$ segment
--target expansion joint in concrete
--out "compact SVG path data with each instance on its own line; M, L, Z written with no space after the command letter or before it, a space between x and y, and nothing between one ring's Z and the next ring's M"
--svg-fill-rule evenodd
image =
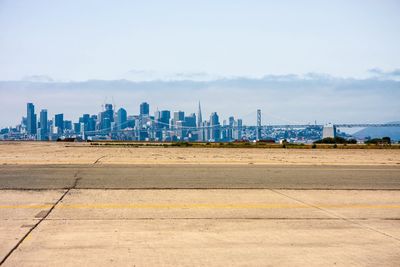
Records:
M28 231L17 243L5 256L0 262L0 266L2 266L12 254L15 250L16 251L19 247L30 234L46 219L55 208L64 198L70 191L72 189L76 188L78 182L81 178L79 176L79 171L77 171L74 175L75 180L72 186L65 191L60 197L51 207L40 219L37 223L32 226Z
M352 219L344 217L340 215L316 205L311 204L298 199L283 193L277 190L271 189L269 190L271 191L278 194L295 201L303 204L310 207L320 210L330 216L335 217L342 220L347 222L358 226L363 228L380 234L400 242L400 239L384 232L378 230L374 228L370 227Z

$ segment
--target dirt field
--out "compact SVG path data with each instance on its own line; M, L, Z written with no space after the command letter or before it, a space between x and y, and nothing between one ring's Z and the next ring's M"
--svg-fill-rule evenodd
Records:
M400 149L276 149L234 148L199 148L163 147L100 147L92 146L88 143L22 142L1 142L0 147L0 164L116 164L263 164L296 165L400 165Z

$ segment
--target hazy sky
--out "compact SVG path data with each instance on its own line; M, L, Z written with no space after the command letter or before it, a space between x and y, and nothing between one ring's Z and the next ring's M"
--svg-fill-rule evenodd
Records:
M163 73L202 72L224 76L235 75L257 77L267 74L300 74L312 72L325 73L341 77L368 77L367 69L378 68L389 71L400 67L400 1L377 0L297 1L226 0L134 1L68 0L64 1L50 0L0 0L0 80L15 80L34 75L46 75L57 80L115 79L129 78L142 71Z
M198 100L203 102L204 118L208 118L210 112L217 111L224 120L230 115L243 118L245 123L255 123L255 110L260 107L263 112L263 123L269 123L350 122L384 122L400 120L400 0L339 0L293 1L233 0L146 0L140 1L102 0L0 0L0 115L0 127L16 125L26 113L26 102L35 102L37 112L44 108L49 109L49 119L56 113L64 113L66 118L76 120L84 113L95 114L101 110L101 105L114 99L117 105L125 107L130 114L137 114L140 101L151 103L151 113L156 108L196 112ZM130 82L114 81L127 78Z

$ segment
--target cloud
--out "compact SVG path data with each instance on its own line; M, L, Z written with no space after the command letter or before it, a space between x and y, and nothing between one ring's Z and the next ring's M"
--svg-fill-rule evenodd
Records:
M379 68L372 68L367 71L377 78L384 79L392 79L396 80L400 79L400 69L396 69L389 71L385 71Z
M182 81L186 80L195 81L210 81L227 78L221 75L212 74L205 72L166 72L150 70L144 70L132 69L119 77L120 79L124 79L130 81L142 82L147 81Z
M52 82L56 81L52 78L46 75L32 75L30 76L26 76L22 78L22 81L31 82Z
M143 100L150 103L152 112L156 108L174 110L183 110L187 112L195 112L200 99L205 119L211 111L218 111L222 120L232 115L243 118L245 124L255 124L255 111L258 107L263 111L263 123L275 123L300 122L307 123L317 121L321 123L327 122L348 123L380 122L395 121L399 119L400 107L397 102L400 97L400 81L384 79L374 77L367 79L341 78L323 74L288 75L266 75L260 78L238 77L226 77L214 80L192 80L188 77L202 77L208 75L203 73L183 74L177 75L180 79L136 81L124 80L94 80L75 82L48 82L48 79L33 79L33 81L0 81L0 114L8 114L0 117L0 126L16 125L25 113L26 102L34 102L38 110L46 107L49 111L49 118L52 114L63 112L66 118L75 120L84 113L97 114L105 100L113 97L118 107L125 107L129 114L137 114L139 105ZM133 73L148 75L147 71L134 71Z

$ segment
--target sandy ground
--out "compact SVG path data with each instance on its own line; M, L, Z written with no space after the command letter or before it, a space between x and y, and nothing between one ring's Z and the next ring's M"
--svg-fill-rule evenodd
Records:
M0 147L0 164L119 164L263 164L296 165L400 165L400 149L348 149L344 150L328 149L279 149L213 148L176 148L170 147L166 148L148 147L129 148L117 147L95 147L84 143L26 142L1 142Z

